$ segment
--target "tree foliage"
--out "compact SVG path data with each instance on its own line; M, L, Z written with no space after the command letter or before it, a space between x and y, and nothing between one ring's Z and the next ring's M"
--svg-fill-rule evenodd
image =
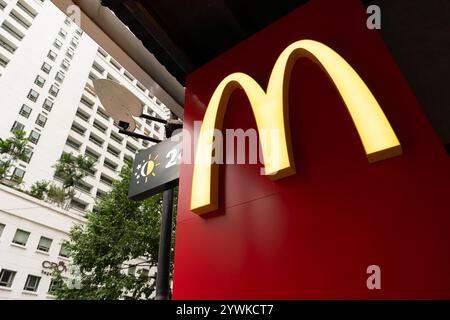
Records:
M19 160L26 161L29 150L27 147L29 140L25 131L19 131L14 131L12 136L6 139L0 139L0 156L1 154L0 163L0 179L11 179L10 169L14 167Z
M132 201L128 199L128 190L132 170L129 164L125 164L121 172L119 181L114 181L112 191L102 197L96 204L93 211L87 215L87 223L83 225L76 225L71 231L68 246L72 263L79 271L79 287L63 284L56 288L54 294L60 299L118 299L126 295L134 299L149 298L154 290L154 280L143 274L135 276L125 272L129 265L128 261L139 258L145 261L138 266L144 267L148 270L157 265L162 204L162 198L160 194L143 201ZM56 279L62 279L57 275Z
M33 184L30 189L29 194L37 198L57 205L60 207L68 210L71 206L72 200L76 198L77 194L75 187L83 182L83 179L94 170L96 163L92 158L83 155L75 156L72 154L63 153L61 157L55 165L55 176L61 180L61 186L57 185L48 181L38 181Z

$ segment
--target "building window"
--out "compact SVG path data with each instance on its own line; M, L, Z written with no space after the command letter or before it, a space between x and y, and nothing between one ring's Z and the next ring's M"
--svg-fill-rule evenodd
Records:
M125 71L124 70L124 74L126 78L132 82L135 80L134 78L129 72Z
M0 237L1 237L5 227L5 224L0 224Z
M8 52L13 53L17 50L17 46L7 39L4 36L0 35L0 46L7 50Z
M87 98L88 97L82 96L81 100L79 101L90 108L94 108L92 107L96 104Z
M54 85L52 85L49 91L50 95L55 96L53 97L57 97L58 94L60 89Z
M24 161L28 163L29 163L33 155L33 151L30 149L26 149L25 152L25 157Z
M19 183L21 183L25 174L25 171L19 168L15 168L11 179L16 182Z
M145 93L146 89L141 83L137 82L136 86L143 92Z
M10 13L9 15L17 22L25 28L28 29L31 25L31 23L29 22L15 10L13 9Z
M65 31L65 30L61 28L58 33L61 37L65 39L67 35L67 31Z
M103 75L103 74L105 71L106 70L102 67L96 62L94 62L92 68L98 72Z
M3 269L2 269L0 273L0 286L9 288L11 287L15 277L16 273L17 272L9 270Z
M78 40L75 38L73 38L71 42L71 45L75 48L77 48L79 44Z
M66 52L66 56L70 58L71 59L73 58L74 54L74 50L72 48L68 48L68 50Z
M41 278L41 277L30 275L28 275L24 288L25 291L29 291L36 292L38 288Z
M54 294L56 289L61 286L62 282L61 282L54 278L52 278L50 283L48 293L50 294ZM63 281L66 278L62 278Z
M130 275L134 276L136 272L136 265L129 265L128 271L128 275Z
M79 28L76 30L76 32L79 36L83 35L83 30Z
M59 254L60 257L69 258L69 251L66 244L62 244L61 247Z
M49 74L52 68L51 65L47 64L49 63L44 62L41 68L41 70L48 74Z
M65 58L62 62L61 65L62 68L67 71L70 66L69 60Z
M137 148L132 145L128 143L127 142L126 147L127 149L132 152L135 153L137 152Z
M122 68L118 62L112 59L111 58L110 62L119 72Z
M0 56L0 66L5 67L6 67L9 62L10 61L4 58L5 57Z
M25 35L21 32L9 22L8 21L4 21L1 26L4 29L12 36L19 40L20 42L24 37Z
M53 44L57 49L61 49L62 45L62 42L60 40L56 39L55 40Z
M45 100L42 107L46 110L50 112L52 109L54 102L50 101L52 100L46 99Z
M140 277L141 277L145 279L149 277L149 270L147 269L141 269Z
M28 99L34 102L36 102L39 96L39 93L32 89L31 88L27 96Z
M64 23L68 26L70 26L72 21L71 20L69 17L66 17Z
M25 246L27 242L30 235L30 233L26 231L19 229L17 229L13 239L12 242L20 245Z
M20 131L24 131L22 130L26 127L24 125L17 121L15 121L11 129L11 132Z
M29 118L30 114L31 114L32 110L31 108L24 104L23 104L19 112L19 114L26 118Z
M56 74L55 79L56 80L60 83L62 83L65 77L64 73L60 71Z
M43 76L38 75L35 80L34 83L40 87L42 88L44 85L46 80L42 77Z
M45 252L49 252L52 243L52 239L50 239L45 237L41 237L39 243L37 247L37 250Z
M35 123L40 126L42 127L46 127L45 126L47 120L47 117L43 116L45 115L39 114L37 118Z
M31 17L34 18L37 16L37 12L30 6L25 2L21 0L19 0L16 5L20 8Z
M57 55L54 51L50 50L47 55L47 56L50 60L55 61L57 57Z
M106 51L99 47L98 52L102 57L106 58L108 57L108 53Z
M31 143L36 144L38 143L40 138L40 134L37 132L33 130L32 130L30 134L29 139Z

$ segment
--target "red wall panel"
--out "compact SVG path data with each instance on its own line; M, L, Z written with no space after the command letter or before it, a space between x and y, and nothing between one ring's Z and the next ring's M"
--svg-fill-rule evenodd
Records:
M272 69L279 54L291 43L303 39L313 39L330 46L348 61L363 79L376 97L402 144L404 155L372 164L368 163L362 145L349 115L335 88L322 71L308 59L299 60L293 71L290 89L290 121L297 174L274 182L259 173L260 165L222 165L220 171L220 207L218 211L204 216L198 216L189 211L193 165L185 164L181 167L175 260L174 299L345 299L450 298L450 212L448 201L450 190L450 172L449 159L411 91L377 32L366 28L367 15L359 0L334 1L312 0L311 1L188 76L185 106L185 128L193 133L193 121L201 120L213 91L222 79L233 72L246 72L265 89ZM236 91L231 98L223 128L257 128L250 107L244 92ZM373 263L381 268L381 290L368 290L366 286L366 268ZM185 139L184 149L192 143Z

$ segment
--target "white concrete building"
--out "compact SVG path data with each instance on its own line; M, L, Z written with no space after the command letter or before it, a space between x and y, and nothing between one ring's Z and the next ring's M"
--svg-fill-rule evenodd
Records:
M63 277L69 277L69 260L62 242L68 239L68 233L74 224L84 223L85 219L77 214L65 211L10 188L0 185L0 299L53 299L51 292L52 272L55 267L61 271Z
M119 134L119 129L106 114L97 97L92 83L93 79L106 78L120 82L143 102L145 113L165 119L169 118L170 112L149 90L73 22L49 0L0 0L0 138L9 138L14 130L23 130L30 134L29 159L18 163L11 173L18 180L22 180L21 188L28 189L34 182L42 180L55 181L53 166L64 152L88 155L97 161L96 169L77 190L78 194L69 212L0 184L0 299L54 299L50 293L52 269L59 268L65 277L69 277L70 262L61 242L68 239L70 229L74 224L85 223L84 212L92 209L96 198L110 190L112 182L116 179L126 159L132 160L137 150L148 147L151 143ZM164 126L138 118L136 132L159 139L164 137ZM127 263L139 265L123 271L130 274L147 273L152 276L156 270L140 266L141 260L137 259ZM115 54L124 56L117 48ZM112 41L100 35L105 42ZM138 66L132 64L134 70L139 70ZM143 75L146 82L149 75Z
M6 186L0 185L0 300L11 299L29 300L33 299L44 300L56 298L51 294L52 280L52 274L55 268L60 272L62 277L68 279L73 279L71 266L63 242L69 239L69 232L73 225L86 223L86 219L76 213L65 211L50 204L34 198ZM129 268L124 267L123 272L137 276L143 273L152 276L156 272L156 268L150 269L142 263L143 259L135 259L126 263L128 265L137 265Z
M97 160L96 172L85 179L84 185L78 188L80 196L73 204L73 209L81 213L92 208L96 197L110 190L112 181L116 179L125 159L133 159L135 152L141 148L149 146L148 142L132 138L126 138L118 133L119 129L106 114L99 102L92 85L92 79L105 78L115 80L123 84L141 100L147 113L165 119L169 117L169 110L112 57L74 23L49 0L0 0L0 138L10 137L12 129L22 129L30 134L30 158L28 162L21 161L14 170L14 176L18 179L22 179L24 188L29 188L36 180L54 180L54 165L63 152L89 155ZM136 132L161 139L164 135L163 125L139 119Z

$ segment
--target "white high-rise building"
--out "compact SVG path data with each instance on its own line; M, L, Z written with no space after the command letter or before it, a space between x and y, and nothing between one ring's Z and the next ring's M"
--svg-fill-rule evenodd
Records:
M49 0L0 0L0 138L10 137L13 130L22 129L31 135L29 162L20 161L14 170L14 178L23 181L23 187L27 190L35 181L46 180L54 180L54 165L63 152L88 155L97 161L96 172L85 178L85 183L78 187L79 198L72 203L72 209L81 212L92 209L95 198L110 190L112 182L117 178L125 159L132 160L137 150L149 146L149 142L138 139L126 137L118 133L119 129L106 114L97 97L92 84L93 79L106 78L120 82L138 97L145 106L146 113L166 120L171 112L125 69L89 36L85 33ZM164 127L160 124L139 119L136 132L159 139L164 138Z

